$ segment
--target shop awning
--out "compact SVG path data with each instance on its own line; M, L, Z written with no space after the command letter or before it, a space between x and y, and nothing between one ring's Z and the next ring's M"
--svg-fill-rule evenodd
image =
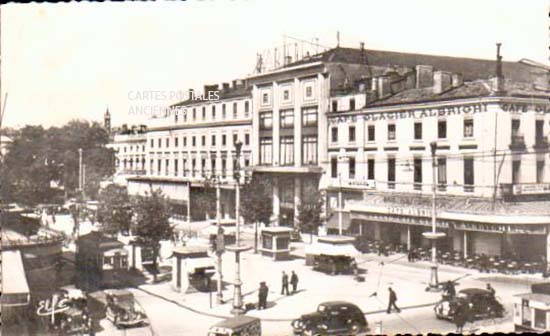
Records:
M310 245L305 246L305 254L318 255L341 256L355 257L361 254L352 244L332 244L316 242Z
M185 267L188 273L194 273L199 269L214 268L215 264L213 259L209 257L201 257L197 258L188 258L184 259L185 261Z
M2 261L2 266L3 270L2 275L2 289L1 302L3 306L24 306L29 304L30 300L30 292L26 277L21 254L19 250L1 251Z

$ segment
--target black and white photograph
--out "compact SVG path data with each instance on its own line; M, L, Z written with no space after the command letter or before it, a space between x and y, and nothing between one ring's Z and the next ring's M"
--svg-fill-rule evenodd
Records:
M0 116L1 334L8 336L333 336L525 333L550 333L550 0L489 0L342 0L190 0L182 1L59 2L3 3L0 7Z

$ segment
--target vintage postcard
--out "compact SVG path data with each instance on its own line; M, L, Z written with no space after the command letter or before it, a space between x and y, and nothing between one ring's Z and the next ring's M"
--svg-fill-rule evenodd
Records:
M438 334L550 332L550 3L546 1L479 1L391 0L385 1L191 0L101 3L5 3L0 8L0 144L1 314L3 335L272 336Z

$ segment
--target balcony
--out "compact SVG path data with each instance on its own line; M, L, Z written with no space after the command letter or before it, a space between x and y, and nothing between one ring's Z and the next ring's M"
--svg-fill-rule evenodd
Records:
M525 142L524 135L518 134L514 135L512 135L511 140L511 144L510 142L509 148L514 151L518 151L525 150L526 148Z
M548 137L546 137L540 136L542 137L537 137L535 140L535 145L534 143L533 148L537 151L544 151L548 150L549 146L549 144Z

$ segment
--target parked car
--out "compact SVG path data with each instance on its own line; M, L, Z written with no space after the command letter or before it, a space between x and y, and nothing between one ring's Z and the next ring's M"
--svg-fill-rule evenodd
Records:
M135 300L133 294L127 290L105 290L107 304L105 316L118 328L136 326L146 323L147 317L145 313Z
M368 324L362 311L355 305L351 303L342 301L332 301L319 304L316 312L303 315L298 319L294 320L291 324L293 328L294 335L312 336L315 335L356 335L368 331Z
M456 297L444 299L434 307L435 312L437 319L443 319L452 320L457 308L464 303L469 307L468 312L470 318L477 319L500 317L504 316L505 309L501 302L488 290L477 288L467 288L459 291Z
M58 330L63 335L81 334L79 335L89 334L92 329L92 319L88 309L86 297L84 295L79 289L62 289L58 294L61 299L63 299L68 309L62 311L57 314L55 322L54 329Z
M261 320L258 318L244 315L232 317L217 323L210 327L208 332L208 336L261 336Z

